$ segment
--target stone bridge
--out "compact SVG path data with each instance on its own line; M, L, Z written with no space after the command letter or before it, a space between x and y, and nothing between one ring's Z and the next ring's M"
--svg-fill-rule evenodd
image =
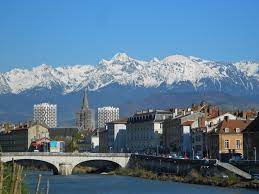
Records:
M40 153L32 152L13 152L11 153L2 153L0 157L1 161L4 162L9 162L13 160L15 161L24 160L29 160L40 161L45 162L51 165L55 168L54 171L55 172L61 175L71 175L74 168L76 166L81 163L89 161L109 161L117 164L121 167L125 168L128 164L131 154L125 153L56 153L38 152Z

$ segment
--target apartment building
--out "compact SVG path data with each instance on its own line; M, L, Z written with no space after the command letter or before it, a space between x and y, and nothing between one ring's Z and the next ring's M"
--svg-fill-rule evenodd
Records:
M34 122L38 122L44 124L46 124L48 127L53 128L57 127L57 106L56 104L42 103L40 104L38 104L34 105L34 115L33 113L34 118Z
M108 107L104 107L98 108L98 128L106 127L105 126L106 123L114 121L119 119L119 108L110 106L106 106Z
M150 109L145 111L140 111L136 113L131 117L128 118L126 129L127 137L126 142L126 146L129 151L134 152L157 152L157 151L162 145L162 143L163 121L171 116L172 116L172 112L164 110L154 110Z

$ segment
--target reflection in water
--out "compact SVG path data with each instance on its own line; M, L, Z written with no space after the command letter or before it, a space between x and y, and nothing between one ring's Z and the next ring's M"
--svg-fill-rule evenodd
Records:
M151 180L147 180L139 178L117 176L99 175L73 175L65 177L63 176L53 176L51 172L27 172L26 181L31 193L34 193L34 188L35 190L38 174L41 173L42 175L41 190L44 194L44 190L47 184L47 180L49 179L50 185L49 193L52 194L119 194L173 194L171 193L180 194L246 194L257 194L258 191L243 189L229 188L225 188L209 186L186 184L182 183L168 182L157 181Z

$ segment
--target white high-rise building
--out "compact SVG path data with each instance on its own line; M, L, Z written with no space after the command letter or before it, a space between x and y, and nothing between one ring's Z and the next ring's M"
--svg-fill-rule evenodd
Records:
M105 126L105 123L111 122L119 119L119 108L115 107L107 106L109 107L106 107L98 108L98 128L101 128Z
M50 128L54 128L57 127L57 105L45 103L40 103L42 104L38 104L34 105L34 120L35 122L44 123Z

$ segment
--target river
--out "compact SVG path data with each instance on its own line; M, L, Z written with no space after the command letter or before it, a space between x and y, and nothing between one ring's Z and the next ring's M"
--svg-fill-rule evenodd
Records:
M58 176L59 175L53 176L51 172L27 172L26 178L25 178L27 186L28 186L31 194L34 194L38 175L40 173L42 174L42 179L40 187L41 192L45 194L45 189L47 184L47 180L49 180L49 194L175 194L241 194L258 194L258 191L245 189L216 187L212 186L197 185L164 181L148 180L140 178L119 176L113 176L92 174L84 175Z

